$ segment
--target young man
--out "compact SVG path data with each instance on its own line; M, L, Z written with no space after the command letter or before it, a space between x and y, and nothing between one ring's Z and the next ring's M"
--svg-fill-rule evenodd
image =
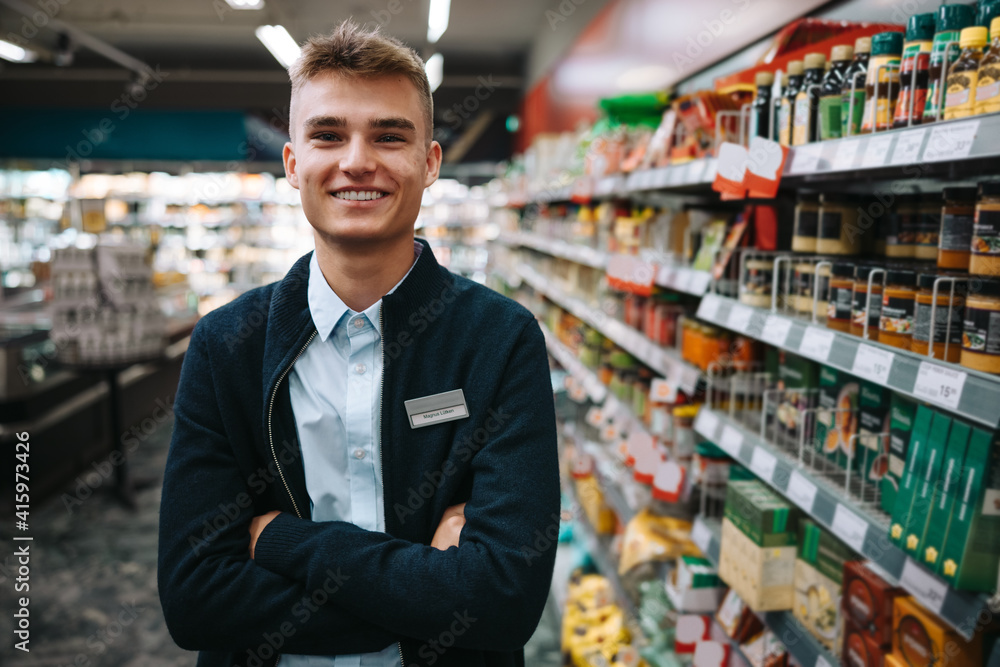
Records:
M420 57L395 40L344 23L331 35L310 40L291 72L291 141L283 150L286 173L314 230L316 250L300 259L281 281L249 292L201 319L192 336L175 402L175 423L162 492L158 584L167 626L179 646L200 651L198 667L248 665L316 666L523 665L523 646L534 630L546 600L554 561L553 531L558 521L559 495L553 402L543 337L533 316L522 306L440 267L425 240L413 239L422 193L438 176L442 150L432 137L432 100Z

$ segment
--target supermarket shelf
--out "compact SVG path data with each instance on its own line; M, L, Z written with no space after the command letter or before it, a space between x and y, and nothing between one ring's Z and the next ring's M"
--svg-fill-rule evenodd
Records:
M964 418L995 429L1000 425L1000 378L875 342L865 341L859 337L829 329L821 325L811 325L805 320L740 304L737 300L709 293L702 299L697 314L699 319L736 331L788 351L796 353L887 387L917 400L930 402Z
M703 158L676 165L633 172L626 179L625 190L628 194L652 190L668 190L678 188L689 188L693 186L708 186L714 181L717 170L717 161L713 158Z
M708 289L712 277L709 272L686 267L665 265L658 267L655 281L655 285L698 296L703 296Z
M607 388L599 379L596 374L582 363L567 346L562 343L544 324L539 323L540 327L545 338L546 346L550 353L580 384L594 403L602 403L608 395Z
M702 407L695 422L695 431L718 446L795 504L858 553L873 562L892 584L902 586L926 607L936 613L967 639L971 638L978 613L985 607L985 597L971 593L958 591L914 561L888 539L888 522L872 512L870 507L845 494L831 482L807 469L783 451L763 440L757 433L717 411Z
M499 239L506 245L514 247L518 246L527 247L553 256L572 261L594 268L603 270L607 267L608 259L607 253L584 246L560 240L548 239L540 235L524 232L502 234Z
M658 346L639 332L597 310L593 309L578 299L564 293L543 276L527 265L520 265L517 270L523 280L533 288L561 306L613 341L648 366L672 382L676 382L681 389L690 394L694 393L701 375L700 370L681 359L678 351Z
M718 567L721 550L721 520L716 518L708 518L699 514L695 519L692 530L691 539L702 552L705 558L712 562L713 566Z

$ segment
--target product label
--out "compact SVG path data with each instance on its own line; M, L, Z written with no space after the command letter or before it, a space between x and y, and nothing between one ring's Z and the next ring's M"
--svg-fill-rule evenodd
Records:
M891 297L883 295L882 311L880 319L880 330L888 333L911 334L913 329L915 298Z
M975 110L976 114L992 113L1000 110L1000 64L994 63L980 69L977 89L975 99Z
M838 94L825 96L820 98L819 107L819 126L820 138L824 140L840 138L843 126L843 122L841 116L842 96Z
M921 122L923 115L923 111L926 104L927 92L927 88L919 88L915 91L908 88L901 91L897 100L894 117L894 124L905 123L909 120L911 103L913 111L913 123L917 124Z
M823 210L819 225L818 234L818 238L838 240L841 238L842 214L838 211L833 211Z
M818 221L819 219L817 210L805 210L799 209L796 213L795 236L812 237L816 237L818 230Z
M978 84L978 73L973 70L950 74L946 79L945 110L945 118L948 119L964 117L972 115L975 105L974 93Z
M811 298L813 293L813 287L814 273L796 271L793 278L795 292L798 296L802 296Z
M812 135L810 104L809 96L807 92L799 92L796 98L793 121L794 127L792 139L792 145L798 146L806 144L810 142Z
M859 327L863 327L865 321L864 316L868 294L861 291L853 291L852 319L852 325ZM880 294L876 293L871 295L869 310L869 329L877 329L880 325L882 301Z
M963 349L979 353L993 355L1000 355L1000 312L986 309L975 308L971 307L966 308L964 323L964 330L962 338L962 345Z
M971 246L975 219L973 215L943 214L942 219L939 240L939 249L944 250L968 252Z
M791 130L792 108L790 102L786 99L782 99L778 112L779 144L786 146L791 146Z
M948 42L959 42L960 31L946 31L938 33L934 36L930 63L930 67L936 69L944 67L944 72L950 64L957 60L961 52L958 44L952 45L949 51L948 66L943 66L944 57ZM932 76L929 79L927 98L924 112L924 116L933 119L937 119L937 112L938 98L940 89L939 84L942 77Z
M964 310L964 306L955 306L950 309L951 316L948 315L949 309L939 298L939 302L934 313L935 324L934 329L934 343L944 343L947 335L948 342L953 345L960 345L962 341L962 334ZM929 343L931 315L931 304L916 303L913 332L913 339Z
M850 136L860 134L861 123L865 104L865 93L863 82L859 82L860 84L853 94L853 109L851 105L852 96L848 85L848 92L844 93L841 98L841 102L842 136ZM850 128L848 128L848 122L850 119Z
M746 279L743 292L747 294L766 295L770 295L773 281L773 271L763 269L751 268L747 268L746 273Z
M994 211L978 209L975 214L971 249L973 255L1000 255L1000 210Z
M841 322L850 322L852 315L853 292L851 287L832 287L828 304L828 319Z
M914 217L915 221L914 230L914 243L921 246L938 247L939 232L940 226L940 213L919 212Z

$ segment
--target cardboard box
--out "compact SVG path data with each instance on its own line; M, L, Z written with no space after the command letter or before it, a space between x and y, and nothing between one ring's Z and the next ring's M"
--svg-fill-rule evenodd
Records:
M731 481L727 486L725 515L732 523L758 546L786 546L795 544L799 509L770 489L760 479L741 481Z
M668 579L665 585L668 596L677 611L688 613L714 613L718 608L727 590L716 570L708 560L691 556L681 556L677 562L677 566Z
M741 651L751 667L779 667L787 664L788 655L786 646L769 630L765 630L741 647Z
M825 646L835 652L839 652L842 625L840 609L841 587L845 562L856 559L852 550L811 520L803 519L799 521L799 550L795 565L794 579L795 597L793 612L795 616L810 633Z
M842 660L845 667L883 667L886 651L873 640L870 635L860 630L847 618L844 627L844 635L842 655Z
M879 385L863 380L860 384L859 398L858 445L853 453L854 469L866 483L879 484L888 469L888 456L890 424L890 403L892 392Z
M940 565L940 574L953 586L960 589L988 592L996 590L1000 560L1000 442L996 435L977 427L972 430L958 487L961 495L956 497L948 528Z
M736 590L742 600L756 612L791 609L794 599L794 566L796 546L762 546L756 543L735 526L729 518L723 518L722 537L719 572L724 581Z
M816 452L842 468L846 466L848 449L851 436L857 432L858 422L858 396L860 389L859 381L847 373L822 365L820 369L817 420L815 443Z
M943 549L948 526L954 507L956 496L959 491L959 483L971 430L970 426L956 419L953 423L946 448L938 483L934 485L933 494L926 524L917 553L917 558L933 571L938 566Z
M893 629L892 625L894 601L898 597L906 595L904 590L890 585L867 567L863 561L847 561L844 567L842 586L842 599L841 608L846 621L850 621L856 629L867 634L875 644L887 650L891 647L893 639Z
M813 417L803 411L816 406L816 395L815 390L818 386L819 364L807 359L782 350L778 350L777 388L784 391L780 395L776 411L779 442L786 441L797 444L800 437L800 429L804 428L807 435L811 432Z
M893 642L893 654L905 665L912 667L982 667L982 634L976 634L972 641L968 642L954 631L908 596L895 599L893 619L893 624L896 629Z
M910 556L917 557L920 544L926 528L935 488L942 470L945 450L953 419L942 412L936 412L932 420L930 434L928 438L926 463L920 477L904 530L903 548Z
M890 431L888 457L888 469L881 482L881 507L888 514L892 514L904 471L911 434L914 423L917 403L892 391L890 406Z
M908 520L920 473L914 473L918 469L922 470L926 457L927 440L934 411L927 406L921 405L917 409L909 445L907 451L907 457L895 503L893 508L889 534L890 540L898 546L902 546L906 524Z
M763 630L763 625L761 621L746 604L735 590L731 588L726 594L715 615L718 625L727 636L739 643L743 643Z

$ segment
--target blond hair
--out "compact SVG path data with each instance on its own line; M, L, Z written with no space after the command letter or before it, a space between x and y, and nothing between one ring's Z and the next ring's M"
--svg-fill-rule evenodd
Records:
M369 77L393 74L402 74L416 87L423 109L428 143L433 134L433 101L423 61L417 53L397 39L380 33L378 29L366 30L349 18L328 35L311 37L302 47L301 54L289 69L291 89L290 119L294 125L296 92L308 81L319 74L330 72L348 76Z

